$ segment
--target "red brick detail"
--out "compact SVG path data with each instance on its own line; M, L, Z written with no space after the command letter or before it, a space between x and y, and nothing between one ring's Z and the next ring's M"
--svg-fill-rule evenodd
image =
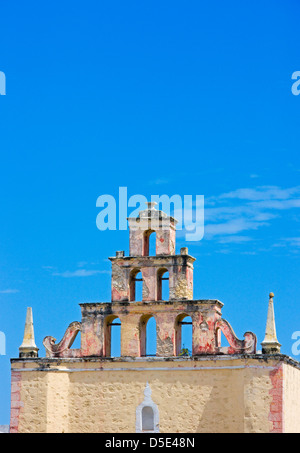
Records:
M11 382L11 405L10 428L10 433L18 433L19 427L19 418L22 406L21 398L20 394L21 390L21 371L12 371Z
M272 423L271 432L276 433L284 433L283 410L283 368L282 364L270 372L270 376L272 384L272 388L269 392L272 397L272 401L270 406L269 419Z

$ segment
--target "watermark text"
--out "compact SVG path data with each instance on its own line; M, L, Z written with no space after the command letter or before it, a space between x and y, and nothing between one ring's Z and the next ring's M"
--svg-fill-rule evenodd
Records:
M4 72L0 71L0 95L6 95L6 76L5 76Z
M0 331L0 356L2 355L6 355L6 338L4 333Z
M292 353L295 357L296 356L300 354L300 331L294 331L291 337L292 340L297 340L293 343L292 348Z
M292 75L292 80L296 80L292 85L291 90L293 95L298 96L300 93L300 71L295 71Z
M128 198L127 187L120 187L118 201L114 196L107 194L99 196L95 206L101 209L97 216L96 221L97 228L101 231L110 230L127 230L127 219L137 219L136 228L139 228L140 215L145 216L149 224L149 228L158 229L165 229L169 228L168 217L175 217L176 230L183 230L187 241L200 241L204 235L204 195L186 195L182 196L177 194L171 196L165 195L151 195L150 202L144 195L138 194L133 195ZM128 208L133 208L133 209L128 216ZM131 228L134 228L134 222L131 222Z

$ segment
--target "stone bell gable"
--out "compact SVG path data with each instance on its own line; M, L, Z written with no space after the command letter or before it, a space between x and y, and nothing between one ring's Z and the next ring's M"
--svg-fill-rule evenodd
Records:
M180 249L180 254L176 254L176 219L156 209L154 203L147 203L147 209L140 212L138 218L129 218L130 255L126 257L124 251L117 251L116 256L109 258L112 264L111 291L111 302L101 303L88 303L80 304L82 312L81 323L71 323L59 344L51 337L45 337L44 344L48 357L111 357L111 336L114 320L119 319L121 326L121 357L144 357L146 353L146 328L148 320L153 316L156 322L157 357L170 357L179 356L181 349L181 328L186 317L192 317L192 356L211 354L233 354L237 353L252 354L256 352L256 335L246 331L243 341L238 339L229 323L223 319L221 311L223 304L217 300L193 300L193 266L195 258L188 254L187 246ZM155 255L149 256L149 241L152 234L156 234ZM81 331L81 348L75 350L70 347L79 331ZM169 296L167 300L163 300L162 285L167 280ZM137 300L136 285L139 280L142 284L142 300ZM221 347L221 331L229 341L229 347Z

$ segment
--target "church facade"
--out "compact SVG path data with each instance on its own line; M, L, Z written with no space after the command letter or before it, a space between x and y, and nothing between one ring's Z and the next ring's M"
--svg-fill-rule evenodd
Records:
M66 432L130 433L265 432L300 432L300 363L281 353L276 334L273 301L274 295L270 292L266 333L261 352L257 354L257 339L254 333L246 332L242 340L237 338L229 322L222 317L222 303L218 300L193 300L193 279L194 259L184 246L177 255L175 244L176 220L155 208L155 203L149 203L137 218L129 218L130 244L129 257L122 251L116 252L116 256L109 258L112 264L111 301L106 303L81 303L82 320L70 323L60 343L50 336L44 338L45 357L38 357L38 349L35 344L31 308L27 312L24 339L17 359L11 359L11 415L10 432ZM152 317L156 322L156 356L147 355L147 324ZM182 350L182 329L186 323L192 326L192 351L188 354ZM112 357L112 334L117 325L121 328L120 357ZM150 257L150 237L154 233L156 237L155 253ZM73 349L72 345L80 331L80 349ZM226 337L229 346L221 346L221 334ZM165 285L169 291L167 300L163 300ZM142 293L139 301L137 288L140 281Z

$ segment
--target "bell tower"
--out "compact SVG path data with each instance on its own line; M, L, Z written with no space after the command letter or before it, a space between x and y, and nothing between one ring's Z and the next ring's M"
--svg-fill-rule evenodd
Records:
M186 324L185 318L190 316L192 327L192 355L217 354L254 353L256 349L256 336L251 332L246 332L244 341L238 339L229 323L222 316L221 309L223 305L219 300L193 299L193 266L195 258L189 255L186 247L181 248L180 254L176 254L175 240L176 226L176 219L155 208L156 203L147 203L146 209L139 212L137 218L128 218L130 234L129 255L125 256L124 251L117 251L115 256L109 258L112 264L111 293L111 302L81 303L82 315L82 323L71 323L60 343L56 345L53 337L45 337L44 344L49 355L55 357L111 357L111 335L115 325L121 326L120 357L147 357L146 338L146 327L151 316L156 320L156 357L172 357L181 355L182 325ZM79 329L81 333L81 346L79 350L69 349ZM152 234L156 236L155 251L150 250L149 240ZM230 346L221 346L221 331L226 336ZM138 282L142 284L142 295L136 291ZM163 293L163 284L167 284L168 296Z
M112 263L112 302L119 301L136 301L136 281L142 281L142 302L162 301L162 287L164 279L169 281L169 300L193 300L193 263L196 259L189 255L186 247L181 249L180 255L176 255L175 249L177 220L163 212L155 208L156 203L149 202L145 210L140 212L137 218L128 218L130 234L130 254L126 257L123 251L116 252L116 257L109 258ZM149 257L149 243L151 234L156 235L155 250L155 255ZM141 279L135 278L141 273Z

